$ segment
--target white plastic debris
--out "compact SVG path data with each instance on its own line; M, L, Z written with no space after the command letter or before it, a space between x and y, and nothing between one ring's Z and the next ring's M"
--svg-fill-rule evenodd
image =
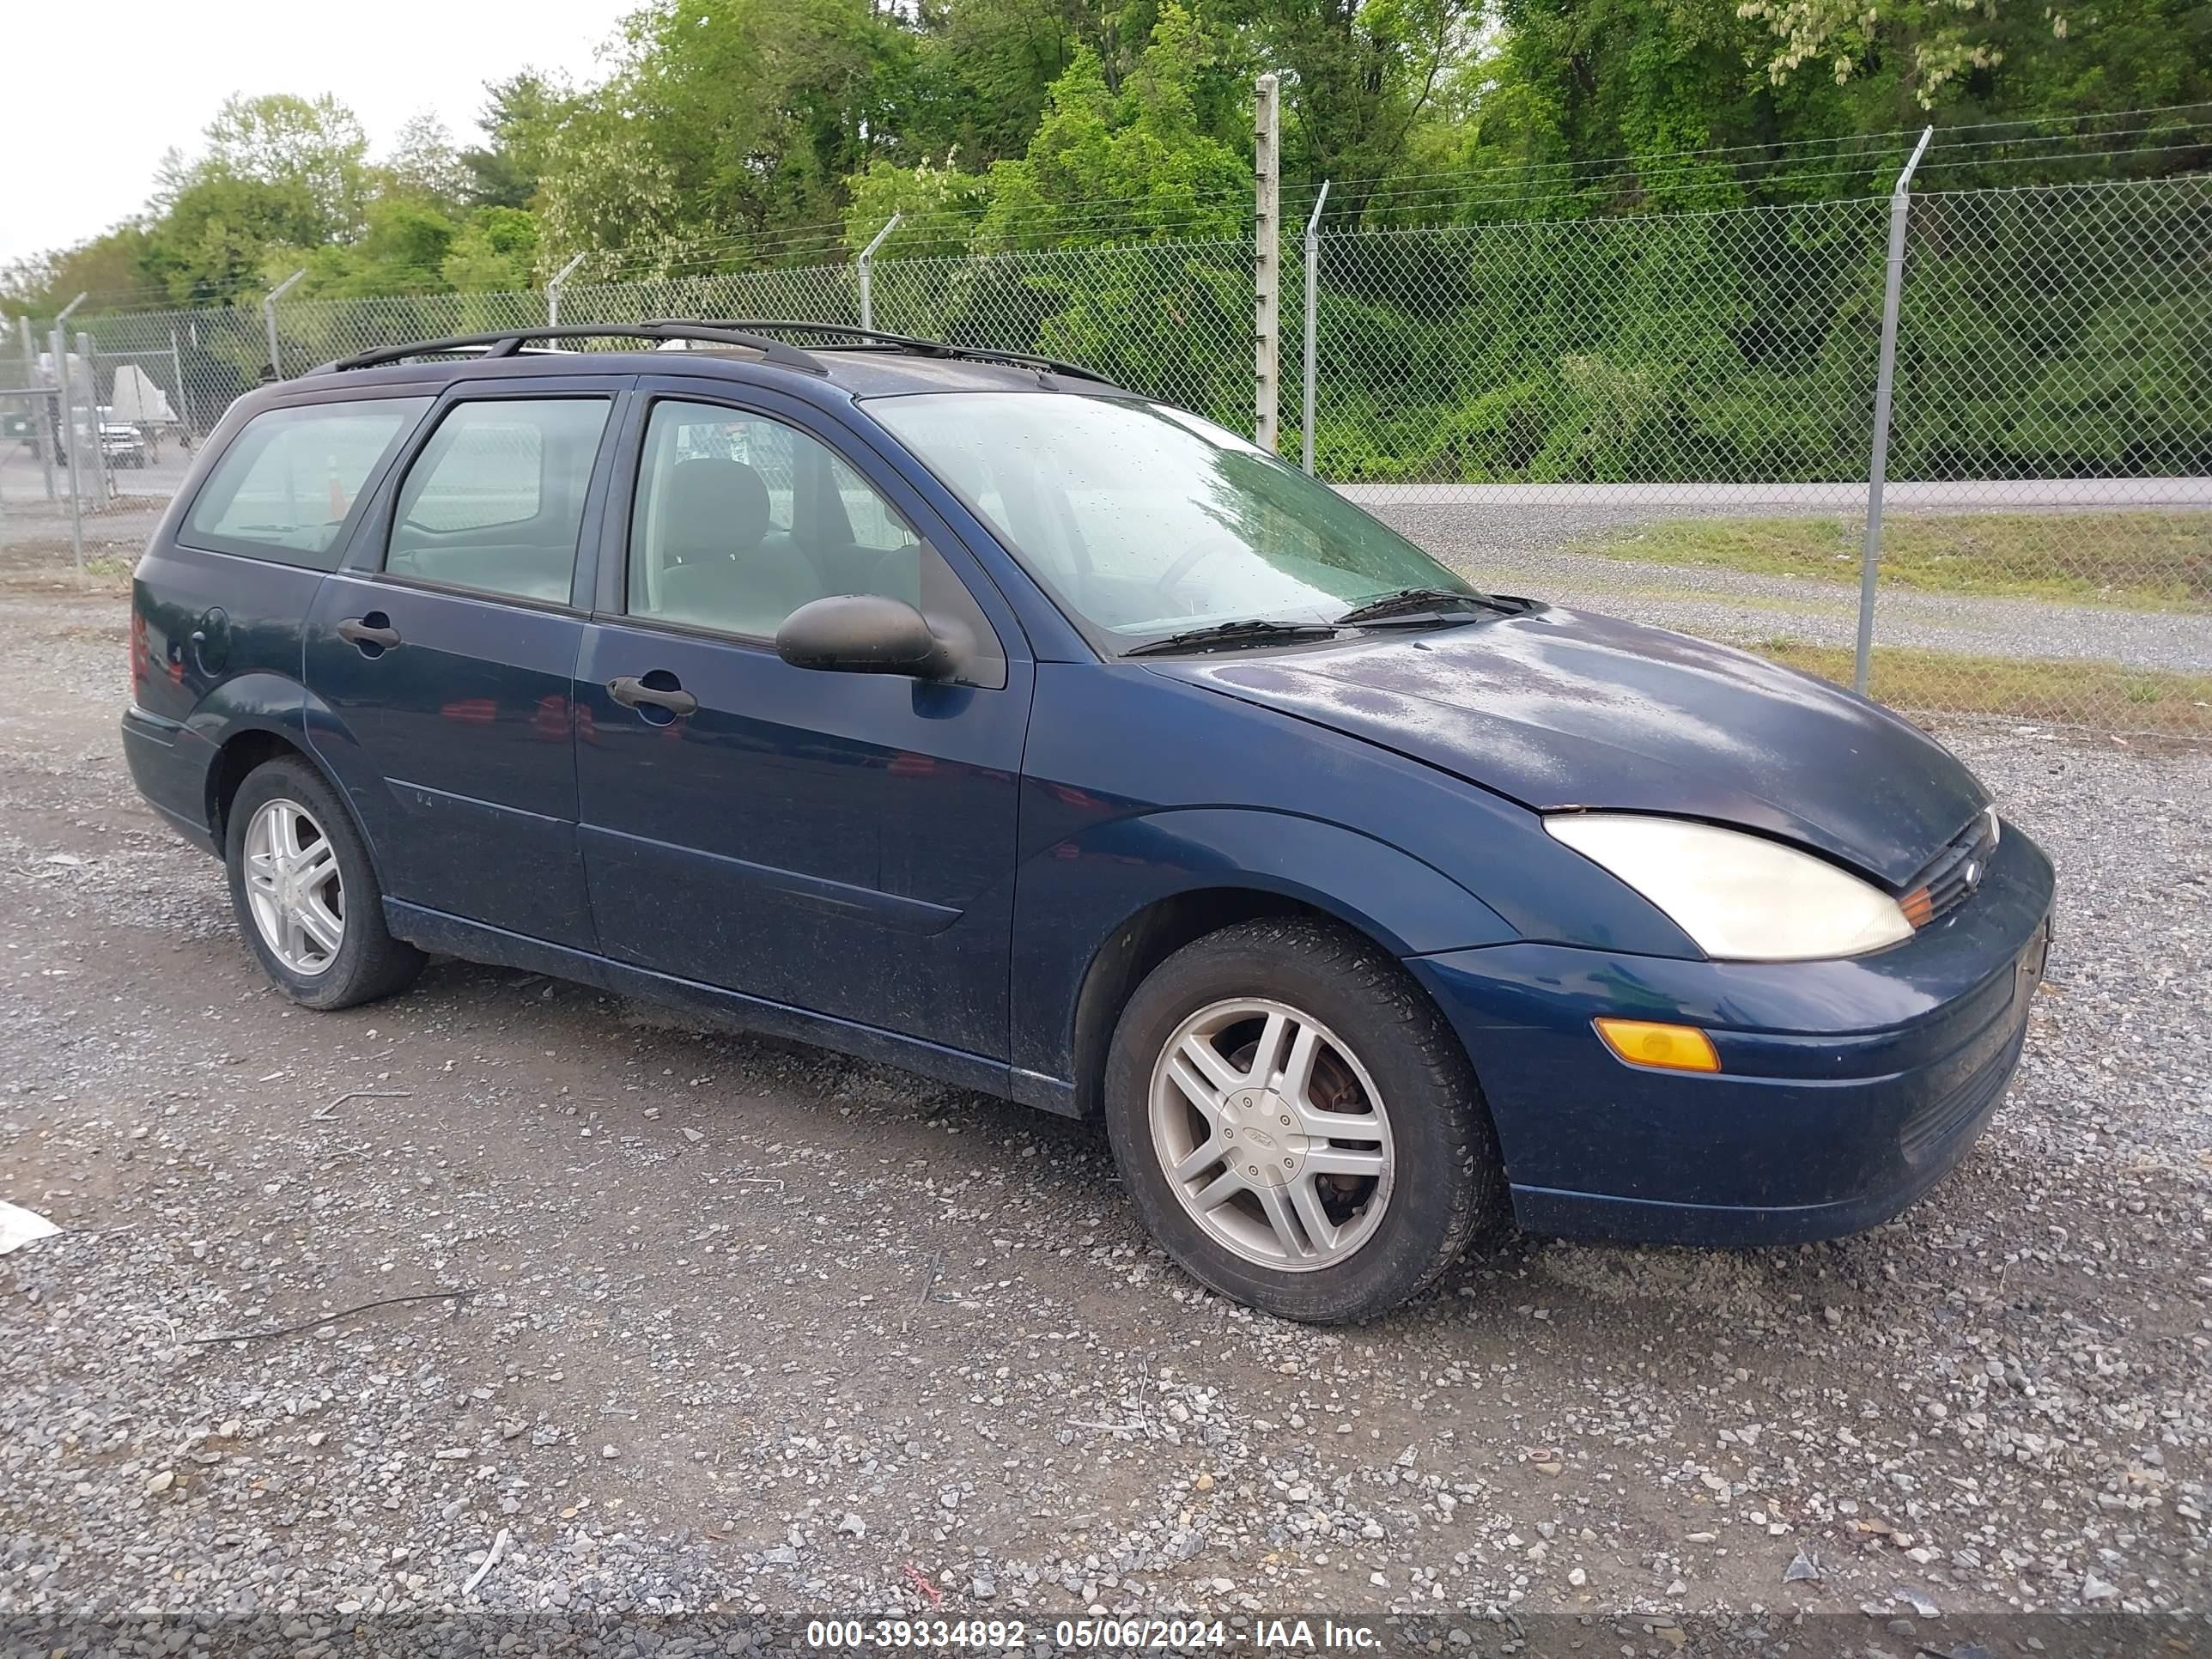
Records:
M471 1595L498 1563L510 1541L510 1529L501 1528L483 1560L463 1586L463 1596Z
M0 1200L0 1255L7 1255L23 1244L37 1239L58 1235L62 1230L46 1217Z

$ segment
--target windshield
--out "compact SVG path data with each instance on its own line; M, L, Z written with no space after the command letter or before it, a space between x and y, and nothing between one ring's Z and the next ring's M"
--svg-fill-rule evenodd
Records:
M870 411L995 529L1030 571L1109 651L1225 622L1328 623L1358 605L1410 588L1433 588L1476 598L1476 590L1413 544L1322 485L1248 442L1182 410L1131 399L1045 392L977 392L890 397L871 401Z

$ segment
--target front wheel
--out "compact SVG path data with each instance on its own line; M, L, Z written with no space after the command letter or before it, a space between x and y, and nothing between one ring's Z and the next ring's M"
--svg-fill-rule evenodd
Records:
M1400 965L1352 932L1316 920L1263 920L1221 930L1171 955L1138 988L1118 1023L1109 1058L1104 1111L1118 1165L1149 1230L1184 1270L1217 1291L1273 1314L1319 1323L1376 1316L1427 1287L1503 1208L1503 1176L1489 1116L1465 1054L1437 1012Z
M241 784L227 816L226 852L234 907L245 937L272 981L295 1002L323 1011L350 1006L398 990L418 973L424 958L413 946L392 937L385 927L380 893L366 847L335 793L309 765L297 759L277 759L257 768Z

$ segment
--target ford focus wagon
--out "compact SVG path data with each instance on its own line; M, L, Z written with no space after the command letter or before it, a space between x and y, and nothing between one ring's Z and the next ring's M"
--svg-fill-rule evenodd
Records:
M1331 490L1224 429L1066 364L851 331L688 321L435 341L360 356L241 398L206 446L136 572L125 749L138 788L187 837L224 860L243 938L277 988L307 1007L338 1009L404 987L429 952L518 966L695 1010L1103 1124L1136 1210L1168 1254L1206 1285L1276 1314L1323 1322L1366 1318L1419 1291L1493 1221L1546 1233L1729 1246L1832 1237L1895 1214L1950 1170L1992 1115L2018 1060L2049 937L2052 869L1960 763L1911 725L1846 692L1714 643L1476 587Z

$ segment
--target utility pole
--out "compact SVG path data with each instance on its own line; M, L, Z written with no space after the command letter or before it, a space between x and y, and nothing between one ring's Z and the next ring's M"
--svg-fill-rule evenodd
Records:
M1278 446L1279 252L1279 101L1278 76L1272 73L1259 76L1256 84L1255 142L1255 442L1273 452Z

